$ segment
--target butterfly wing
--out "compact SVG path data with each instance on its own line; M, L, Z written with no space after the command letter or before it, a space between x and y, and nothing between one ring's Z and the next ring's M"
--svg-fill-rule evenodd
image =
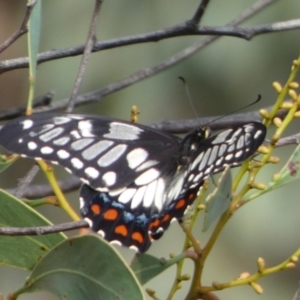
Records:
M20 118L9 123L0 130L0 143L9 151L37 159L43 159L62 166L80 178L83 182L100 191L107 191L123 189L135 181L139 186L158 177L163 173L172 173L176 167L179 144L177 138L159 131L152 130L147 127L125 122L97 116L86 116L67 114L51 114L37 114Z
M193 132L184 139L182 143L188 143L188 150L186 154L189 158L190 161L188 170L185 179L185 183L183 187L183 191L193 188L210 175L217 173L223 170L227 165L232 166L238 165L254 154L257 149L264 141L266 134L266 128L263 124L256 122L252 122L237 126L236 126L204 139L200 137L204 134L202 132L199 137L197 137L199 130Z

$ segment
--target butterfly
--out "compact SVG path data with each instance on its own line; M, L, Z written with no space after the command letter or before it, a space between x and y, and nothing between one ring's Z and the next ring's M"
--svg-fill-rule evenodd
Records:
M265 125L257 122L251 122L229 128L210 137L206 127L195 129L182 138L145 126L101 116L68 114L64 113L42 113L19 118L5 125L0 131L0 145L12 152L38 160L42 159L62 166L69 172L79 177L82 182L80 190L80 208L82 216L94 231L99 233L108 241L144 252L149 248L153 240L160 238L169 225L172 219L181 219L187 207L193 203L205 178L221 171L227 166L236 166L255 153L264 140L266 133Z

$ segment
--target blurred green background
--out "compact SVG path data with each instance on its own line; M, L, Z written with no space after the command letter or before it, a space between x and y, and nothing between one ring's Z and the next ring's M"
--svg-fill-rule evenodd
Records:
M139 122L145 124L167 119L195 118L178 76L183 76L188 82L193 102L200 117L224 114L248 104L261 94L262 100L254 109L271 105L275 100L276 94L272 87L272 81L285 82L289 74L291 63L299 54L299 30L261 35L250 41L231 37L224 37L181 63L155 76L106 97L96 103L76 108L75 112L100 114L129 120L131 105L136 104L140 111ZM212 281L226 282L235 278L244 271L255 272L257 257L264 257L268 266L278 264L294 252L300 244L299 191L299 181L269 194L245 206L235 214L223 231L207 262L203 284L210 285ZM99 41L155 31L186 21L194 14L199 1L166 0L162 1L112 0L103 2L96 36ZM121 79L140 69L153 66L206 37L198 36L189 36L117 48L92 54L80 93L89 92ZM93 7L95 1L65 0L43 1L40 52L79 45L85 42ZM48 62L38 65L36 96L51 90L55 92L54 102L68 98L72 90L81 57L77 56ZM264 289L263 295L259 296L248 286L227 289L216 294L223 300L282 299L292 299L298 285L300 276L298 268L275 274L259 280ZM28 69L19 69L0 75L0 111L27 103L28 87ZM210 4L202 20L202 25L223 25L235 18L257 1L213 0ZM242 25L247 26L265 24L299 18L300 0L279 0ZM25 11L25 1L17 0L9 1L1 0L0 5L0 43L7 39L21 24ZM175 222L160 241L153 243L149 253L159 257L167 257L170 252L180 252L184 234ZM0 292L5 296L23 283L28 273L0 266ZM17 163L0 177L1 187L15 187L17 178L24 176L33 162L28 160ZM145 286L156 290L159 299L165 299L173 280L174 269L170 269ZM0 60L27 56L27 41L25 35L0 55ZM294 145L275 151L281 159L281 165L266 167L258 179L266 183L293 152ZM45 207L39 210L54 222L70 221L58 208ZM197 235L203 246L211 231L202 234L202 218L196 226ZM22 295L19 299L54 299L48 293ZM183 299L190 282L183 284L182 290L177 293L175 300ZM78 209L78 192L67 195L72 204ZM184 268L187 273L192 274L193 266L188 262ZM299 123L295 122L295 126L286 133L298 132ZM129 250L121 249L128 259L132 254ZM42 175L34 182L44 182ZM66 176L63 170L61 176Z

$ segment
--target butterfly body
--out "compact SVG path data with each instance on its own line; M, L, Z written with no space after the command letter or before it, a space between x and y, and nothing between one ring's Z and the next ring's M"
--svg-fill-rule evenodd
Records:
M33 158L46 160L63 166L68 171L79 177L83 183L80 192L81 213L93 229L109 241L137 249L142 252L148 249L152 240L159 238L168 227L172 219L180 219L188 205L192 204L205 178L224 169L226 165L237 165L254 153L264 140L266 130L264 125L254 122L231 128L209 138L205 128L199 128L186 135L183 139L145 126L98 116L47 113L23 117L7 124L0 131L0 144L10 151Z

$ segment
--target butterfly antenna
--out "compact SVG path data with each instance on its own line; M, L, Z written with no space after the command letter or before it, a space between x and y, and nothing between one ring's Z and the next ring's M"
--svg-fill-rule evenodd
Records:
M183 82L187 97L188 97L189 102L192 109L192 110L197 118L198 120L199 118L199 117L196 110L191 98L189 89L188 85L183 77L179 76L178 78Z
M223 115L215 119L214 119L206 124L206 126L216 121L226 117L227 116L231 115L246 108L251 106L257 103L261 100L261 95L259 94L256 100L245 106L239 108L230 112L230 113Z

